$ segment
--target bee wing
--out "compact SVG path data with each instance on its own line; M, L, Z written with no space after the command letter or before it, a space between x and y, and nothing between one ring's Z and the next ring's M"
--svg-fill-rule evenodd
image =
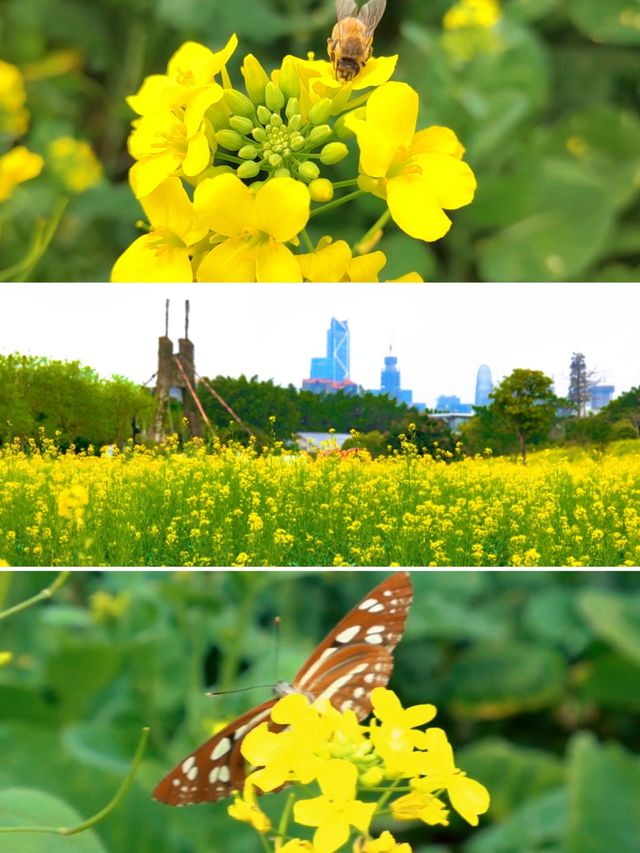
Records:
M357 17L358 9L357 3L352 0L336 0L336 9L337 21L339 22L348 17Z
M379 23L386 9L386 0L368 0L368 2L361 8L357 19L362 22L366 28L368 34L372 35Z

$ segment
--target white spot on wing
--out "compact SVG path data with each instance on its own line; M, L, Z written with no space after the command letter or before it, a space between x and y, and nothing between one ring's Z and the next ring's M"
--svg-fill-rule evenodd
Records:
M211 771L209 775L209 780L210 784L214 784L218 780L218 776L221 769L221 767L216 767L211 770Z
M224 765L219 768L219 772L218 777L220 781L225 783L229 782L230 778L230 771L228 766Z
M359 686L360 687L355 688L353 694L356 699L360 698L364 695L366 691L363 687Z
M198 770L197 766L193 766L186 774L187 778L189 781L193 781L197 778L198 774Z
M384 611L385 607L383 604L377 603L377 604L369 608L369 612L372 613L378 613Z
M345 629L339 634L335 638L338 643L344 644L349 642L359 633L360 629L360 625L354 625Z
M368 643L374 645L382 644L384 638L380 634L376 633L377 634L367 634L364 639Z
M377 600L373 598L369 598L364 601L359 605L358 609L363 610L372 610L374 606L378 605Z
M195 756L192 755L185 759L181 766L182 771L185 775L188 774L191 769L195 766L196 762Z
M215 761L225 755L229 750L231 746L231 740L227 737L225 737L216 744L211 753L211 760Z
M381 633L385 631L385 626L383 625L376 625L369 627L367 630L367 634L370 634Z

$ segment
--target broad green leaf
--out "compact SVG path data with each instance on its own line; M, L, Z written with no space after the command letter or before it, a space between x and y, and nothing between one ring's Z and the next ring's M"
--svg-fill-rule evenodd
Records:
M27 788L8 788L0 792L0 826L49 827L73 827L78 825L85 819L62 799L49 793L37 789ZM79 834L68 836L63 836L53 833L38 833L0 834L0 845L9 853L63 853L70 850L74 853L106 853L106 849L92 829Z
M603 710L610 708L636 712L640 711L640 666L623 657L611 653L583 666L583 673L579 685L580 695Z
M566 853L601 853L605 851L637 851L640 838L640 759L616 744L600 744L590 733L582 733L575 736L570 744L568 775L568 812Z
M539 639L547 644L557 644L573 656L580 653L590 641L590 633L577 607L574 590L570 588L550 588L539 592L528 600L523 613L523 625L531 637Z
M449 695L449 709L457 714L484 719L501 719L512 715L553 705L558 700L566 680L567 665L562 655L551 649L520 642L513 642L507 645L479 643L460 655L453 665L448 679Z
M618 594L614 592L591 590L584 590L579 597L579 606L594 631L606 642L635 663L640 665L640 598Z
M466 853L563 853L564 849L562 842L564 836L567 817L567 796L564 789L560 787L531 800L523 802L521 806L498 825L481 830L472 837L465 847Z
M596 43L606 43L624 45L640 45L640 4L639 0L585 0L569 0L568 6L569 14L575 26Z

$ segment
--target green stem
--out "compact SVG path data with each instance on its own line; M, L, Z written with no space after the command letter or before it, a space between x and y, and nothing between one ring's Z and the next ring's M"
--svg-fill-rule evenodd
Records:
M366 245L375 235L378 231L384 228L390 218L390 210L387 208L374 224L359 241L355 244L354 249L359 252L361 252L360 246L364 247L364 251L366 251Z
M320 214L336 208L364 194L363 190L358 190L341 198L328 203L312 211L310 215L310 219Z
M63 197L56 202L53 212L48 221L40 222L36 225L36 232L30 248L23 259L7 269L0 271L0 281L24 281L45 253L58 227L69 201L68 197Z
M51 598L61 587L67 580L72 573L69 571L64 571L59 573L51 585L42 590L38 593L30 598L12 607L0 612L0 621L18 613L34 605L43 600Z
M358 182L357 178L346 180L343 181L335 182L334 181L333 185L335 189L345 188L347 187L356 186Z
M131 787L141 761L146 745L149 733L149 727L144 727L132 763L131 768L110 802L93 816L74 827L26 827L22 826L12 827L0 827L0 833L46 833L66 836L78 834L92 827L107 816L119 806Z
M314 247L306 228L301 232L302 234L303 240L309 252L314 252Z
M286 836L289 822L296 796L294 792L290 792L289 794L278 825L278 834L282 837Z
M248 161L243 160L240 158L230 154L226 154L222 153L218 150L215 155L216 158L224 160L236 164L241 164Z

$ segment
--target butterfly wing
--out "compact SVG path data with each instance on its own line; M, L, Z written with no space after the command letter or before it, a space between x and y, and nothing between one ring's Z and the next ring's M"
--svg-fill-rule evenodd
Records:
M298 673L292 683L293 689L305 693L315 700L325 698L341 711L352 707L360 720L370 712L369 694L374 687L387 685L393 668L392 653L403 634L409 609L413 596L409 573L398 572L385 579L357 604L324 639Z
M186 757L160 781L152 793L155 799L173 806L215 801L230 796L233 790L242 790L246 775L246 762L240 750L244 736L262 722L270 719L271 709L278 699L274 698L240 716Z

